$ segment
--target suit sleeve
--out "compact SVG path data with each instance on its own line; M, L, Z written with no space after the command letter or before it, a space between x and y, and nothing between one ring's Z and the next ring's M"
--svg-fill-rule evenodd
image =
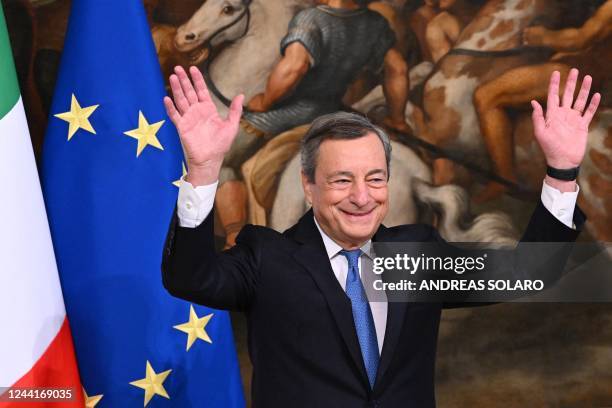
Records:
M558 281L561 277L575 241L584 225L586 217L579 207L575 207L573 217L574 229L567 226L553 215L539 202L531 216L529 223L520 241L514 249L508 250L495 250L487 251L489 256L485 269L477 272L467 272L463 275L458 275L451 270L444 278L457 279L463 278L492 280L521 280L526 279L544 281L546 288ZM441 244L443 253L455 256L470 256L472 251L458 248L446 242L435 229L432 229L432 240ZM444 307L461 307L491 304L482 302L468 303L474 293L467 290L464 299L459 299L444 303ZM507 301L521 296L520 294L507 293ZM482 251L477 253L482 256Z
M236 244L233 248L219 253L216 252L214 242L214 211L210 212L203 222L195 228L180 227L175 209L166 238L162 260L162 281L165 288L174 296L196 303L219 309L234 310L246 310L253 299L258 281L261 249L257 228L251 225L245 226L237 237Z

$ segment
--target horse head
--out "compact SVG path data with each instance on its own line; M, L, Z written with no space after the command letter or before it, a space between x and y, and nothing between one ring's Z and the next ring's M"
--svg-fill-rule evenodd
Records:
M174 40L176 49L180 52L193 54L192 61L197 64L206 57L208 46L213 47L225 42L234 41L245 35L248 30L250 15L249 7L252 0L206 0L203 4L186 23L179 27Z

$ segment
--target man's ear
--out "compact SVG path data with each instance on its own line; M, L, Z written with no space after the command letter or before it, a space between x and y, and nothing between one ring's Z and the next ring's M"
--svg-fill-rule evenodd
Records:
M312 185L305 174L303 170L301 172L301 179L302 185L307 202L311 205L312 205Z

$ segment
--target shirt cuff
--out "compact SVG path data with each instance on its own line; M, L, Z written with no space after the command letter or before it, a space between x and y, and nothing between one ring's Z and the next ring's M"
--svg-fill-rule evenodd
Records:
M573 221L573 216L577 200L577 198L580 188L577 184L576 192L562 192L543 181L543 186L541 196L542 203L547 210L561 222L570 228L576 229Z
M190 183L184 180L184 175L180 180L180 184L177 205L177 214L180 227L195 228L200 225L212 210L216 191L218 185L218 181L211 184L195 187Z

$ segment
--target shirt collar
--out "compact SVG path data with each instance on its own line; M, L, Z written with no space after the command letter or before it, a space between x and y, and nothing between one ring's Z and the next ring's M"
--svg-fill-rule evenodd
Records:
M325 248L328 258L331 259L335 257L343 248L324 232L316 219L313 214L314 222L321 235ZM373 259L371 240L366 241L360 248L363 254Z

